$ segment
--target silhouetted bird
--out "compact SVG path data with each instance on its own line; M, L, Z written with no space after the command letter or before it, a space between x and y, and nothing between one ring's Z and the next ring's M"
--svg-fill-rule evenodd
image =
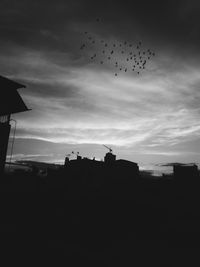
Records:
M86 45L84 44L80 47L81 51Z
M112 54L115 52L112 50L111 53Z
M127 68L125 68L125 72L127 72Z
M117 76L117 73L115 73L115 76Z

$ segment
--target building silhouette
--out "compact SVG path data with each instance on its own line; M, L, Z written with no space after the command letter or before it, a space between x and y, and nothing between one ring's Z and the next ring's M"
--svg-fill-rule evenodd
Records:
M183 180L188 180L188 178L195 178L199 177L198 166L195 164L185 164L183 165L175 165L173 166L173 170L174 178L179 180L180 178L183 182Z
M116 154L115 156L112 152L108 152L108 154L107 152L104 158L104 162L107 164L111 164L116 161Z
M11 114L27 111L28 109L26 106L17 90L20 88L25 88L25 86L0 75L0 87L1 91L0 104L0 173L1 175L4 171L5 164L8 145L9 136L11 127L10 122L11 118Z

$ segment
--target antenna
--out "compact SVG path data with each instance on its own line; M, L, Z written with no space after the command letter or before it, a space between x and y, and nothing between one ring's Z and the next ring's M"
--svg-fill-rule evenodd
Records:
M113 150L109 147L105 145L102 146L106 147L109 151L111 154Z

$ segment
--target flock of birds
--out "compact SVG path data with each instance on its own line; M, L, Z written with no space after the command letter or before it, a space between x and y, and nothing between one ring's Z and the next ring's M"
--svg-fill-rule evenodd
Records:
M120 72L126 72L130 71L139 74L146 69L148 61L149 61L155 56L155 52L154 52L149 49L144 49L141 41L135 44L126 41L122 42L108 42L104 40L93 37L89 32L85 31L84 34L84 40L80 47L80 50L84 50L88 48L91 52L90 53L90 60L95 61L101 65L106 64L111 64L115 70L114 73L115 76L118 76ZM95 21L100 22L100 20L98 19Z

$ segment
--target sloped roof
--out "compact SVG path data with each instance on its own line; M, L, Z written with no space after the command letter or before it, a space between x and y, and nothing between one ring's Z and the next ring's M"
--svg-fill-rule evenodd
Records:
M25 104L17 90L17 89L21 88L25 88L25 86L9 79L5 77L1 76L0 77L0 116L16 113L21 112L29 110L28 109Z

